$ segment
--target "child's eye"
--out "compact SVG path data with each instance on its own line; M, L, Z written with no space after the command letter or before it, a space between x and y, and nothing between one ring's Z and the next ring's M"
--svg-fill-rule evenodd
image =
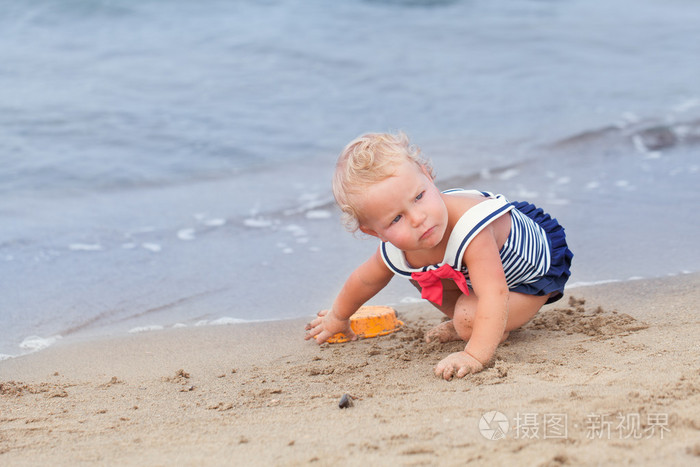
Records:
M421 192L416 198L416 200L420 200L423 196L425 192Z
M401 215L397 215L392 221L391 223L393 224L398 222L398 220L399 222L402 216Z

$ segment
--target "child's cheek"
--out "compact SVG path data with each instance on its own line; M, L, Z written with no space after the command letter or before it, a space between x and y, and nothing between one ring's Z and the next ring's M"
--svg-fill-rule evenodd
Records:
M399 233L397 240L402 245L406 245L409 241L410 243L411 239L410 232L403 230L403 231Z

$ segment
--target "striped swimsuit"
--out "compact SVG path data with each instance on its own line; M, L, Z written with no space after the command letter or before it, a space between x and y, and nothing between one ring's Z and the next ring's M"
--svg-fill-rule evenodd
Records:
M532 210L537 208L527 203L511 203L503 196L481 191L455 189L443 193L459 192L482 195L488 199L471 208L459 219L449 237L443 262L419 268L414 268L408 264L402 251L389 243L383 241L380 248L382 257L387 266L396 274L410 278L411 274L436 269L447 264L464 275L471 288L468 271L462 260L469 244L486 226L507 213L511 212L511 231L505 243L499 252L509 290L536 295L542 295L557 291L561 292L569 274L568 266L573 256L564 243L564 248L568 254L568 261L563 271L558 271L558 276L564 274L564 278L546 278L552 264L552 244L545 230L532 215L521 212L521 205ZM546 218L544 224L553 221L563 237L563 228L545 214Z

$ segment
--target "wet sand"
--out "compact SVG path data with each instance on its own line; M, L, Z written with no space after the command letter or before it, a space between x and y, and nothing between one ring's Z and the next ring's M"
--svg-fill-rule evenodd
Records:
M700 462L700 274L609 284L574 289L562 300L543 309L533 320L499 347L493 366L476 375L449 382L433 377L432 368L446 354L460 349L460 343L425 344L423 334L442 319L427 303L397 309L406 326L392 335L350 343L319 346L303 340L304 320L168 330L89 341L64 340L44 351L0 362L0 465L74 464L141 465L426 465L504 464L514 462L523 465L687 465ZM352 397L352 405L341 410L339 403L345 393Z

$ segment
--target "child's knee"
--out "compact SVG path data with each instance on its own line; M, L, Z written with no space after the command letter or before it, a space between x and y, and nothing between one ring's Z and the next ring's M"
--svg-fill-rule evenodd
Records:
M454 310L453 322L455 329L462 339L468 340L472 333L473 323L476 312L476 299L471 296L463 295L457 299Z

